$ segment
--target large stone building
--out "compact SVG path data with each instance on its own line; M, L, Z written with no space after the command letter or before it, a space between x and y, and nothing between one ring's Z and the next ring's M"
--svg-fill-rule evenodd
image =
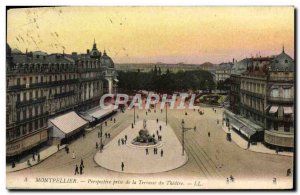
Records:
M104 50L103 56L98 50L95 42L93 48L85 54L78 55L74 52L71 54L47 54L43 52L29 52L23 53L17 52L13 52L7 44L6 80L7 78L6 99L7 102L6 107L7 111L6 122L6 133L7 157L11 158L15 157L48 141L49 135L48 120L58 115L71 111L81 112L100 105L99 101L103 93L112 92L115 85L113 84L116 79L116 74L113 62Z
M250 141L261 141L270 148L280 148L290 150L294 147L294 93L294 62L292 58L285 53L283 48L282 54L271 57L261 57L245 59L234 65L231 76L230 105L229 109L224 112L224 117L226 121L227 125L239 132L245 138Z
M231 73L231 69L233 65L232 63L222 63L220 64L219 64L215 72L215 74L216 82L223 81L224 81L229 78L230 78Z

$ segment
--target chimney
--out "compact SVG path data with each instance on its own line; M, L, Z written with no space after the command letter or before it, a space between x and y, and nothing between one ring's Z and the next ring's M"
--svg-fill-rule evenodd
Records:
M88 50L87 48L87 54L91 53L90 52L89 48Z

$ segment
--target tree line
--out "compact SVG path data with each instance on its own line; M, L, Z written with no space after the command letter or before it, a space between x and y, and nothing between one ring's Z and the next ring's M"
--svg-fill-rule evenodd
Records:
M118 88L122 91L130 91L145 90L159 92L169 92L171 93L175 91L200 90L211 90L217 88L213 78L212 74L207 71L201 70L172 72L168 69L165 73L162 73L160 69L156 67L149 72L132 71L126 72L122 71L118 71L118 81L119 79Z

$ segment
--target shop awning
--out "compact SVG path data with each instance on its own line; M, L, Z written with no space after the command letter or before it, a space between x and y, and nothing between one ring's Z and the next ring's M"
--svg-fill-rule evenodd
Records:
M79 129L85 126L88 122L79 116L73 111L70 112L65 114L54 118L49 120L51 121L50 122L58 129L65 134L70 134L74 131Z
M272 113L270 114L275 113L276 113L278 109L278 106L272 106L269 111L269 113Z
M114 80L115 82L119 82L119 80L115 78Z
M232 118L232 119L229 120L231 126L232 126L238 130L243 126L244 126L242 123Z
M293 112L293 108L291 107L283 107L284 111L284 114L292 114Z
M109 109L105 109L98 107L91 110L87 112L87 114L95 118L100 119L108 115L114 111L118 110L117 109L116 107L115 109L113 104Z
M243 126L240 130L240 132L249 138L254 134L257 132L254 130L252 130L246 126Z

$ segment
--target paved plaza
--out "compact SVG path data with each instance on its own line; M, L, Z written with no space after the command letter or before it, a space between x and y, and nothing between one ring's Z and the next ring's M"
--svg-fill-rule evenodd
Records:
M181 166L185 164L188 160L187 155L182 155L182 145L176 136L173 129L168 125L167 127L165 122L152 120L147 120L147 129L150 135L154 135L156 139L158 131L158 135L162 136L162 140L156 144L152 146L138 146L131 143L133 139L137 136L140 130L143 129L143 121L139 120L134 127L129 126L104 147L104 149L101 153L97 152L95 156L95 162L101 166L107 169L120 172L129 173L155 173L167 171L172 170ZM121 144L119 140L124 139L126 136L128 140L125 145ZM124 171L121 170L121 165L122 161L124 164ZM154 154L154 147L158 150L157 154ZM159 130L159 126L163 127Z
M174 189L179 188L212 189L227 188L231 189L264 188L268 189L273 188L291 188L293 184L292 176L286 176L286 172L289 168L293 169L293 157L289 156L261 153L245 150L234 143L226 140L226 133L222 128L222 123L217 124L217 119L222 120L223 108L216 108L216 113L210 107L204 108L203 106L204 115L199 115L198 111L190 110L168 110L168 117L169 135L163 135L163 142L169 139L177 139L176 143L180 144L181 137L182 133L181 128L181 122L184 118L186 127L190 127L197 126L197 131L187 131L185 134L185 143L188 160L183 166L167 171L146 174L121 172L116 170L120 170L120 164L121 159L111 166L111 170L107 167L99 165L96 158L99 156L107 161L111 160L112 155L120 156L121 148L131 147L129 146L118 146L117 140L127 134L129 140L137 133L141 120L146 119L151 127L151 119L155 124L158 117L160 123L165 124L165 109L161 114L160 110L148 112L147 115L145 110L136 109L136 115L140 115L132 134L127 133L131 128L133 121L133 110L126 110L125 113L120 112L114 116L116 122L108 120L107 126L103 125L103 131L111 134L111 138L104 138L104 153L98 154L100 149L96 149L95 143L99 141L97 128L87 133L85 138L80 138L70 144L69 147L71 152L67 155L64 149L54 154L39 164L29 168L7 174L7 179L8 187L20 187L51 188L52 183L36 183L37 178L54 177L74 178L78 179L78 183L74 184L68 184L68 187L63 183L55 184L57 188L92 188L98 189L113 188L143 188ZM99 180L120 180L125 181L134 178L140 181L150 182L159 179L164 181L184 181L188 183L185 186L175 185L171 182L170 185L159 186L155 185L143 185L143 187L129 185L125 185L121 183L101 185L92 181ZM130 155L130 160L126 158L125 169L126 171L143 169L139 165L134 168L134 163L140 159L149 158L149 162L145 161L144 167L155 167L150 159L157 158L155 162L160 162L160 156L153 156L153 150L149 150L149 156L145 156L145 149L138 150L134 149L126 152L133 151ZM82 158L85 167L82 175L74 175L74 170L75 166L80 164ZM164 155L171 155L181 157L180 145L177 145L178 149L174 149L173 154L166 148ZM236 181L227 183L227 179L231 174ZM176 162L169 162L170 167L175 167ZM76 158L72 159L72 151L76 152ZM194 181L199 181L202 185L194 185ZM276 184L272 183L274 178L276 178ZM117 153L111 151L113 147ZM172 136L171 129L174 131ZM210 137L207 136L209 131Z

